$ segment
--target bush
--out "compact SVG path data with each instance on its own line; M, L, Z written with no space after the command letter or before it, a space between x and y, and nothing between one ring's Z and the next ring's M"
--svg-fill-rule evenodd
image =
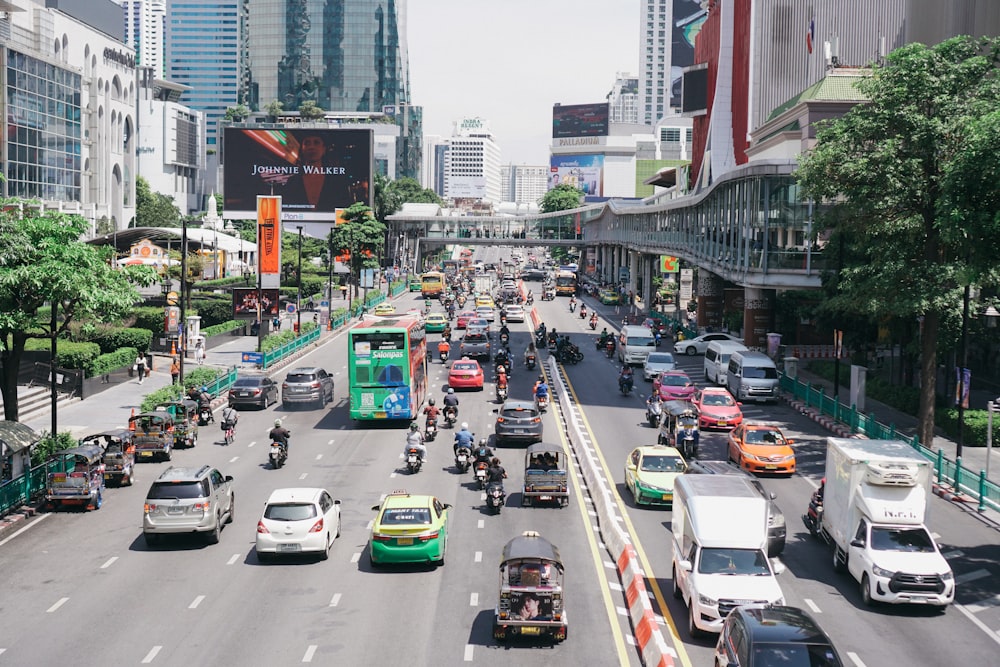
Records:
M248 324L246 321L233 320L229 320L219 324L204 328L201 331L202 335L209 337L227 333L240 328Z
M41 438L31 449L31 459L33 465L45 462L53 455L61 451L78 446L78 442L74 439L71 432L67 431L59 432L54 438L49 431L42 431Z
M261 350L266 353L274 350L295 340L298 336L292 329L268 335L262 342ZM317 328L318 325L312 322L303 322L301 329L303 334Z
M246 286L246 282L243 276L232 276L218 279L197 281L193 285L195 289L216 289L231 286ZM252 285L256 286L256 277L252 275L251 280Z
M98 356L89 362L84 369L86 377L95 377L112 371L125 366L131 366L135 361L138 355L138 350L133 347L123 347L113 352Z
M84 369L90 362L101 354L101 347L95 343L79 343L58 339L57 344L56 366L71 369ZM26 340L25 351L50 351L50 340L36 338Z
M207 386L220 377L227 375L230 371L201 367L185 373L183 387L171 385L151 392L144 397L140 407L143 412L153 409L159 402L174 400L187 393L190 388L195 387Z
M164 331L165 317L164 307L144 306L133 309L133 313L135 320L132 326L136 328L145 329L155 333L160 333Z
M197 310L197 314L201 317L201 325L202 329L222 323L231 320L233 314L232 295L203 295L192 300L192 306Z
M147 352L150 346L153 334L152 330L131 327L133 328L111 328L100 334L93 342L99 344L103 353L108 354L125 347L133 348L138 351Z

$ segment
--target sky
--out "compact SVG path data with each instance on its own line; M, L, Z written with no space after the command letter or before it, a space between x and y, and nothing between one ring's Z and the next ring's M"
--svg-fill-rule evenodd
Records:
M502 164L548 165L553 104L602 103L613 86L617 72L639 73L640 0L407 0L407 34L412 104L423 107L424 133L451 137L454 122L464 117L480 117L488 121L502 152Z

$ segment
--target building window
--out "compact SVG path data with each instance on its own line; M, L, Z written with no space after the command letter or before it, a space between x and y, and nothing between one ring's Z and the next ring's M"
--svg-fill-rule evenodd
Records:
M680 128L661 128L661 141L667 143L679 143L680 139Z

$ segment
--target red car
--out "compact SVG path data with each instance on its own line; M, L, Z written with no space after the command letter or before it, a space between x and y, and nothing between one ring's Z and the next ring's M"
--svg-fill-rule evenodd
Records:
M699 426L706 429L711 428L734 428L743 422L743 417L740 405L724 387L708 387L696 392L693 401L698 410L699 416Z
M668 371L661 374L654 383L658 382L661 400L667 401L674 400L690 400L695 392L695 387L689 376L685 372L679 371Z
M458 314L456 320L456 328L463 329L467 327L469 320L478 317L477 312L469 310L471 311L463 311Z
M464 388L470 388L482 390L484 385L484 373L478 361L464 358L453 363L450 369L448 377L448 386L455 389Z

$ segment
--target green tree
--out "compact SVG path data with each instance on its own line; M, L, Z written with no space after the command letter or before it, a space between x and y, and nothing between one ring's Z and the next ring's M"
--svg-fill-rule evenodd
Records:
M141 176L136 179L136 214L132 226L137 227L181 227L181 213L170 197L152 191L148 182Z
M249 108L245 105L241 103L233 107L228 107L225 112L224 118L228 121L235 122L241 122L247 119L251 113Z
M362 268L379 268L379 260L384 250L386 225L376 219L371 208L361 203L356 203L344 211L343 216L347 221L336 225L331 232L333 252L342 260L347 259L352 277L360 278ZM359 281L355 280L355 296Z
M418 181L412 178L404 177L388 183L388 189L398 200L400 206L404 203L435 203L440 205L444 203L443 201L433 190L421 187Z
M386 217L395 213L402 207L402 200L398 192L392 188L393 182L390 182L382 173L376 173L374 179L374 216L380 221L384 222Z
M890 316L920 323L920 441L929 444L933 436L939 336L945 332L944 323L960 315L965 287L996 283L995 261L1000 251L1000 199L996 191L998 132L1000 39L958 37L931 47L912 43L890 54L885 65L873 68L871 77L856 85L868 100L819 130L815 149L803 159L798 173L805 195L831 203L835 214L832 225L849 236L858 261L843 264L838 283L842 304L849 304L856 313L879 319Z
M280 101L275 99L268 103L264 108L270 122L276 122L279 115L281 115L284 111L284 104Z
M567 184L560 184L547 192L542 198L539 209L541 213L548 213L579 208L582 204L584 194L582 190Z
M74 320L93 318L102 321L114 321L127 315L139 297L134 285L151 285L158 276L152 267L132 266L114 269L110 266L114 251L110 246L95 246L79 241L90 225L81 217L49 211L42 213L26 208L22 213L20 200L3 200L0 204L0 378L5 419L18 421L17 375L26 341L30 338L48 339L66 333ZM54 331L48 304L57 304L57 317Z
M306 100L299 106L298 111L302 120L321 120L325 118L325 111L317 105L315 101L311 100Z

